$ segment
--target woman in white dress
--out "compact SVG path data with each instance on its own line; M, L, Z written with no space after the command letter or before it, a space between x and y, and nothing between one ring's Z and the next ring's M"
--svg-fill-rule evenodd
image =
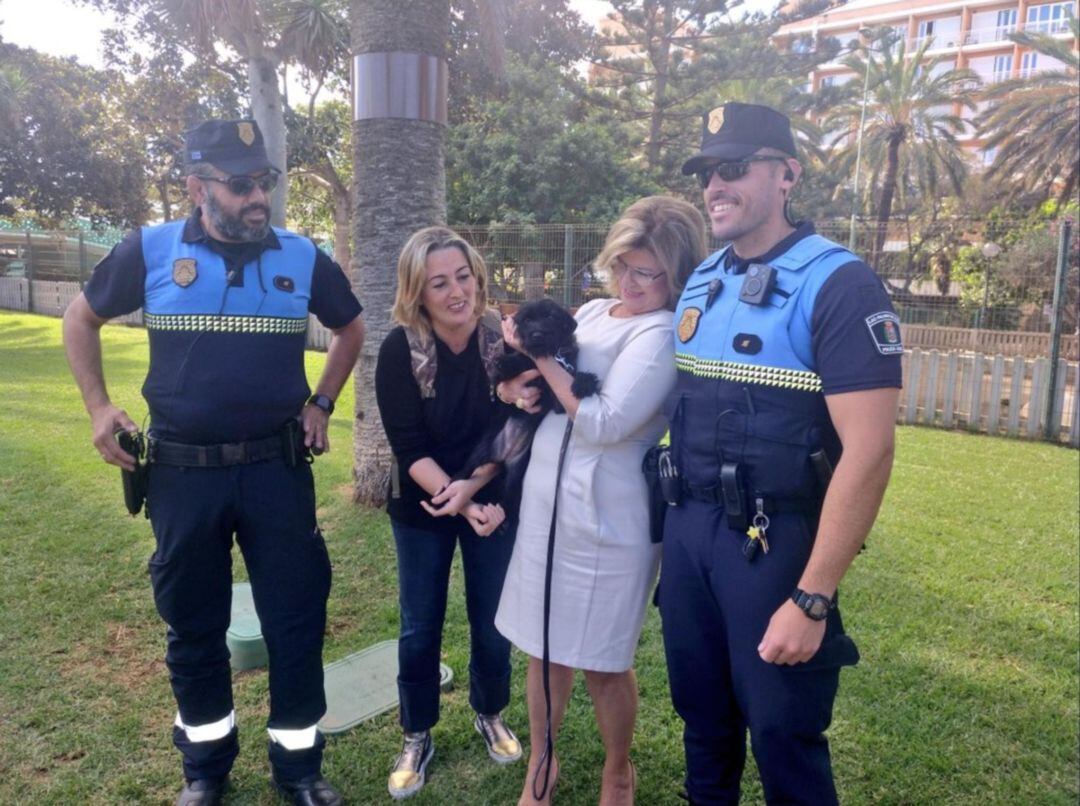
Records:
M529 769L519 804L546 803L558 774L557 763L540 764L545 745L546 709L542 680L544 586L547 548L559 456L568 417L574 421L559 487L550 615L551 738L556 735L572 688L575 668L583 670L606 751L600 801L603 806L632 803L635 776L629 753L637 709L637 688L632 666L650 592L658 570L660 545L649 542L648 497L641 466L644 454L664 433L666 424L660 408L676 380L671 312L687 277L706 255L704 219L692 204L660 195L639 200L613 225L594 266L609 273L614 299L593 300L577 310L578 370L597 374L601 382L599 394L578 401L570 391L572 376L552 358L537 359L537 368L567 411L548 414L537 431L524 484L519 527L496 618L496 628L530 657L527 686L531 741ZM500 398L524 407L534 400L535 391L522 386L529 373L497 387ZM503 326L506 343L520 349L511 318ZM542 800L536 798L546 777L549 784Z

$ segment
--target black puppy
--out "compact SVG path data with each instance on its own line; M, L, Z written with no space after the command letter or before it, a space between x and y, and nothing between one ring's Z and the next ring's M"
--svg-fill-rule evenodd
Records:
M595 394L599 388L599 380L595 374L576 371L578 348L574 333L577 323L570 313L548 298L522 304L514 317L520 343L528 354L509 349L497 362L496 383L507 380L536 367L530 356L553 358L573 375L571 391L579 400ZM544 416L551 410L562 413L564 409L544 379L540 377L528 383L540 389L539 412L532 413L510 406L502 406L456 479L469 478L478 467L490 463L501 464L503 471L500 478L492 482L501 488L500 500L509 516L516 515L521 495L521 488L534 434Z

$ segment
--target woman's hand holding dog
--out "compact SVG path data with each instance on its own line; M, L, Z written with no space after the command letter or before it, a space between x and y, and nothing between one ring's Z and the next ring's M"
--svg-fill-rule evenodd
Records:
M501 401L509 405L515 405L520 409L531 414L539 413L541 409L538 404L541 395L540 388L528 384L541 376L540 370L530 369L514 377L501 382L496 385L496 394ZM513 316L505 316L502 320L502 329L505 346L527 355L518 338L516 324Z
M542 410L538 404L541 394L540 388L527 384L541 375L537 369L529 369L514 377L501 382L496 387L496 394L502 402L511 405L515 405L520 409L531 414L537 413Z

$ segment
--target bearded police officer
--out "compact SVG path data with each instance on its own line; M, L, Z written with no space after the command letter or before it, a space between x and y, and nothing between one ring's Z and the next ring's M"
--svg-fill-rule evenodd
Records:
M841 667L859 660L854 643L845 635L837 605L837 586L873 525L890 474L894 445L894 420L901 381L899 323L882 284L869 267L846 249L816 234L813 225L788 218L788 199L802 171L787 117L766 106L729 103L705 115L701 152L685 163L682 173L699 177L714 235L728 244L697 268L686 284L675 314L678 383L669 405L674 459L683 478L681 503L666 514L659 599L673 702L685 723L686 789L693 804L737 804L748 730L768 803L836 803L826 737Z
M166 660L178 709L172 738L182 755L186 785L176 802L187 806L218 803L239 748L225 635L230 621L232 541L234 534L245 560L269 656L269 754L274 785L297 804L332 804L342 800L320 773L324 741L315 726L325 711L321 655L331 572L326 547L316 523L312 475L306 452L328 450L327 425L335 398L354 367L364 333L358 304L341 269L308 239L270 225L270 197L278 177L254 120L204 122L186 136L187 189L195 207L189 219L142 228L127 237L97 266L85 290L64 314L64 337L68 359L90 416L95 446L107 462L132 470L134 461L113 436L119 430L134 434L138 427L107 395L101 360L100 328L108 319L143 308L150 346L150 367L143 389L150 413L147 507L157 544L149 565L156 605L168 628ZM304 373L304 352L309 311L333 332L322 376L312 396Z

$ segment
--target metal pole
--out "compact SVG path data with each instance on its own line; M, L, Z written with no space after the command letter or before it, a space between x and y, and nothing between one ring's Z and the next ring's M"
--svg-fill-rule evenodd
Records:
M78 280L81 288L85 287L86 254L84 234L81 230L78 236Z
M985 328L985 320L988 303L990 284L990 261L987 259L984 274L984 292L980 309L977 316L976 330Z
M866 63L859 128L857 136L857 150L853 191L852 208L850 224L848 247L850 251L854 251L855 243L856 210L859 198L859 185L861 166L861 155L868 94L870 66L870 52L868 47Z
M1065 219L1061 224L1052 308L1051 331L1050 342L1051 348L1048 392L1045 399L1044 438L1056 441L1058 426L1052 422L1059 361L1063 313L1066 291L1065 285L1068 274L1068 251L1073 221Z
M26 267L27 289L28 312L34 313L34 297L33 288L34 266L32 241L30 231L26 230L26 252L25 263Z
M574 236L573 231L573 225L565 225L564 232L564 254L563 277L563 300L565 308L570 308L572 303L573 267L573 259L572 261Z

